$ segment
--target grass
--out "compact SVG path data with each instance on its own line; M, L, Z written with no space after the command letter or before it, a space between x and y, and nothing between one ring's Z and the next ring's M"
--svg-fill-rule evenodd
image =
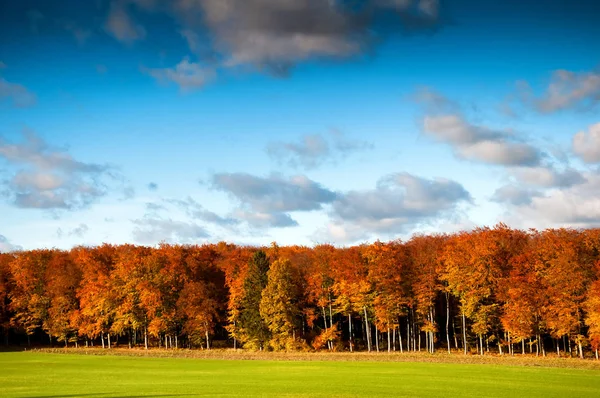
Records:
M336 361L232 360L113 355L63 354L40 352L0 352L0 396L5 397L176 397L199 396L242 397L489 397L600 397L600 370L481 364L413 362Z

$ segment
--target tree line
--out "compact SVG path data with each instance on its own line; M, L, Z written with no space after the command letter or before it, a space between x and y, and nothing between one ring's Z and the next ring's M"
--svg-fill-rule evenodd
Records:
M0 254L0 325L6 344L49 344L181 348L210 348L214 346L259 350L416 351L455 351L484 355L489 352L512 355L516 353L561 356L597 357L600 346L600 229L578 229L516 230L500 224L454 234L415 235L408 241L378 242L341 248L330 245L249 247L225 243L198 245L160 245L154 248L127 244L78 247L69 250L43 249Z

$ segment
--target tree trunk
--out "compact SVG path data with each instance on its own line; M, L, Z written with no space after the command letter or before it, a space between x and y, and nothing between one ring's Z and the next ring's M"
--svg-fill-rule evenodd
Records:
M207 350L210 350L210 346L209 335L208 330L205 330L206 346Z
M458 343L458 340L456 331L455 320L456 319L452 318L453 332L453 336L455 345L455 349L459 350L458 349L459 347Z
M332 313L332 308L331 301L330 299L329 306L329 314L330 324L330 328L333 328Z
M484 355L483 345L483 341L481 333L479 336L480 346L480 352L481 350L480 355L484 356L482 355Z
M598 348L597 350L596 348L595 353L596 360L599 360Z
M398 333L398 337L400 352L403 353L403 348L402 337L401 332L400 321L399 319Z
M371 340L369 324L367 311L366 307L367 306L363 307L365 319L365 323L366 337L368 348L368 352L371 352L372 347L371 346Z
M434 353L435 349L434 342L435 344L435 335L433 330L432 328L432 331L430 333L430 344L431 348L429 352ZM434 317L435 319L434 311L433 307L430 307L429 316L430 314L430 319L432 327L433 328L434 324Z
M352 328L352 321L351 314L348 314L349 330L349 346L350 352L353 352L353 347Z
M102 331L101 334L101 338L102 344L102 348L105 349L104 333Z
M387 351L390 352L391 352L391 342L390 329L388 326L387 333Z
M324 325L326 334L328 330L327 319L326 311L324 306L322 306L322 310L324 319ZM328 350L330 350L332 349L331 345L331 341L329 339L327 342Z
M148 350L148 342L147 329L145 326L144 331L144 341L145 349Z
M175 349L178 349L178 337L179 336L175 335Z
M393 350L395 353L396 349L396 329L395 325L394 325L392 333L392 342Z
M466 331L466 318L464 313L463 311L462 316L463 326L462 324L463 332L463 339L464 351L464 355L467 355L467 350Z
M447 303L446 310L446 333L447 343L448 353L451 353L450 336L449 329L450 309L449 298L449 294L450 293L446 292L446 305Z
M406 349L410 352L411 347L410 338L411 340L410 327L410 314L406 314Z
M582 360L584 357L582 345L581 341L578 342L579 350L579 355Z
M108 349L111 349L111 344L110 333L108 333L107 336Z
M377 326L375 326L375 339L376 347L376 351L379 352L379 334Z

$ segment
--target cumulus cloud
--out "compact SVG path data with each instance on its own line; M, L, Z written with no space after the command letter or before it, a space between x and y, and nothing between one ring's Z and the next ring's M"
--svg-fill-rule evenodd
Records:
M544 197L546 191L553 189L563 189L586 183L587 179L583 172L568 166L559 169L556 165L550 163L534 167L521 167L509 168L507 171L511 181L507 184L498 188L492 196L492 200L499 203L506 203L514 205L521 205L530 204L533 198Z
M8 101L13 106L22 108L25 107L30 107L36 104L37 98L35 94L30 91L24 86L20 84L10 82L0 77L0 99Z
M328 58L337 59L350 57L366 53L381 40L381 36L391 31L429 29L440 24L438 0L370 0L352 3L326 0L299 1L295 0L176 0L170 2L147 0L114 0L111 6L106 23L106 30L121 41L130 42L143 38L146 31L132 20L128 8L135 3L138 10L165 13L173 17L182 28L181 32L193 53L205 53L208 45L224 67L248 66L280 75L285 74L296 64L311 59ZM388 12L395 12L396 20L384 29L378 29L378 22L388 22Z
M558 70L553 73L550 81L544 93L536 97L530 86L525 82L520 82L521 92L521 97L524 102L531 105L540 112L545 113L550 113L571 108L588 109L597 105L600 100L600 72L595 71L591 72L576 72L565 70Z
M504 131L493 130L485 126L480 126L469 123L461 115L452 114L448 115L425 115L423 122L423 129L426 134L441 142L450 144L458 157L490 164L509 166L535 166L539 164L543 154L530 144L520 141L513 135Z
M588 132L582 131L578 132L573 138L572 147L573 145L573 152L583 160L588 163L600 163L600 122L589 127Z
M555 166L547 165L548 166L543 166L527 168L517 168L512 170L512 174L521 182L527 185L550 188L567 188L585 182L585 178L581 172L571 167L566 167L562 170L558 170Z
M266 177L259 177L244 173L217 173L212 176L212 188L225 192L238 201L240 206L236 214L253 226L260 227L270 226L277 227L283 227L297 225L288 213L296 211L307 211L320 210L324 204L334 202L336 194L304 176L294 176L288 179L276 174Z
M161 242L186 244L197 243L209 237L209 235L203 227L195 223L175 220L168 218L153 217L147 216L143 218L132 220L135 227L133 231L133 236L136 241L143 244L156 244Z
M6 237L0 234L0 253L3 253L15 251L22 250L22 247L17 245L12 244Z
M600 190L600 176L597 171L584 173L585 182L565 188L554 188L547 190L542 194L538 194L526 201L513 203L508 217L513 224L523 227L530 227L534 226L539 228L556 227L596 227L600 225L600 198L598 194Z
M371 233L404 233L419 225L449 217L458 210L459 204L470 203L472 199L469 193L462 185L455 181L441 178L427 179L407 173L395 173L380 179L373 190L352 191L339 195L333 203L332 210L333 223L328 227L330 233L334 233L339 239L344 235L355 239L360 236L365 236Z
M490 164L508 166L524 166L533 167L539 164L544 156L542 152L519 137L515 136L512 132L471 123L465 117L459 104L447 98L429 87L419 88L413 96L413 100L421 105L425 112L422 121L422 128L424 133L435 140L449 145L453 149L455 156L460 158Z
M182 92L188 92L196 90L202 87L214 77L215 73L212 69L203 67L198 63L190 62L188 58L185 58L172 68L142 68L143 71L154 78L158 81L164 84L173 83L177 85Z
M281 164L287 164L293 167L301 167L307 169L313 169L327 162L335 162L346 157L352 153L366 150L372 148L371 144L365 141L348 139L342 132L335 130L326 134L320 134L306 135L302 137L299 142L272 142L267 147L267 152L270 157Z
M1 182L4 192L16 206L26 208L53 209L76 209L85 207L107 193L106 181L116 179L116 173L107 165L87 163L74 159L67 151L51 147L45 141L30 130L25 130L24 135L24 141L17 143L11 143L0 138L0 160L4 160L9 167L7 173L9 178Z

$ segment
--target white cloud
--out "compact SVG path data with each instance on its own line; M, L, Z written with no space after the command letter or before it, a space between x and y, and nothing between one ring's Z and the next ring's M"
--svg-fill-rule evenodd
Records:
M600 123L598 123L590 126L587 132L583 131L578 132L573 138L572 144L574 153L587 163L600 163Z
M203 67L198 63L190 62L188 58L185 58L173 68L142 68L145 72L159 81L165 83L174 83L179 87L182 92L187 92L196 90L202 87L209 81L214 78L215 73L212 69Z
M453 149L458 157L490 164L509 166L535 166L540 163L542 156L539 150L529 144L520 141L510 133L468 123L462 116L456 114L444 115L425 115L423 122L423 129L426 134L441 142L448 143Z
M24 141L19 143L11 143L0 139L0 160L4 160L9 167L7 171L8 179L3 182L5 193L18 207L29 208L54 209L75 209L85 207L107 193L107 181L114 181L116 174L109 166L105 165L82 162L73 158L67 151L50 147L46 142L30 130L25 130L24 135Z
M539 111L545 113L549 113L571 108L588 108L593 106L600 101L600 73L596 72L576 72L565 70L557 70L553 74L550 82L546 90L541 96L535 97L530 88L526 83L521 83L524 87L522 95L522 99L527 103L531 103Z
M452 217L459 210L459 205L470 203L472 199L469 193L457 182L443 178L427 179L407 173L395 173L380 179L374 190L354 191L339 194L332 207L332 222L327 231L340 240L342 236L355 239L362 237L366 238L374 233L385 234L405 233L420 225L435 222Z

